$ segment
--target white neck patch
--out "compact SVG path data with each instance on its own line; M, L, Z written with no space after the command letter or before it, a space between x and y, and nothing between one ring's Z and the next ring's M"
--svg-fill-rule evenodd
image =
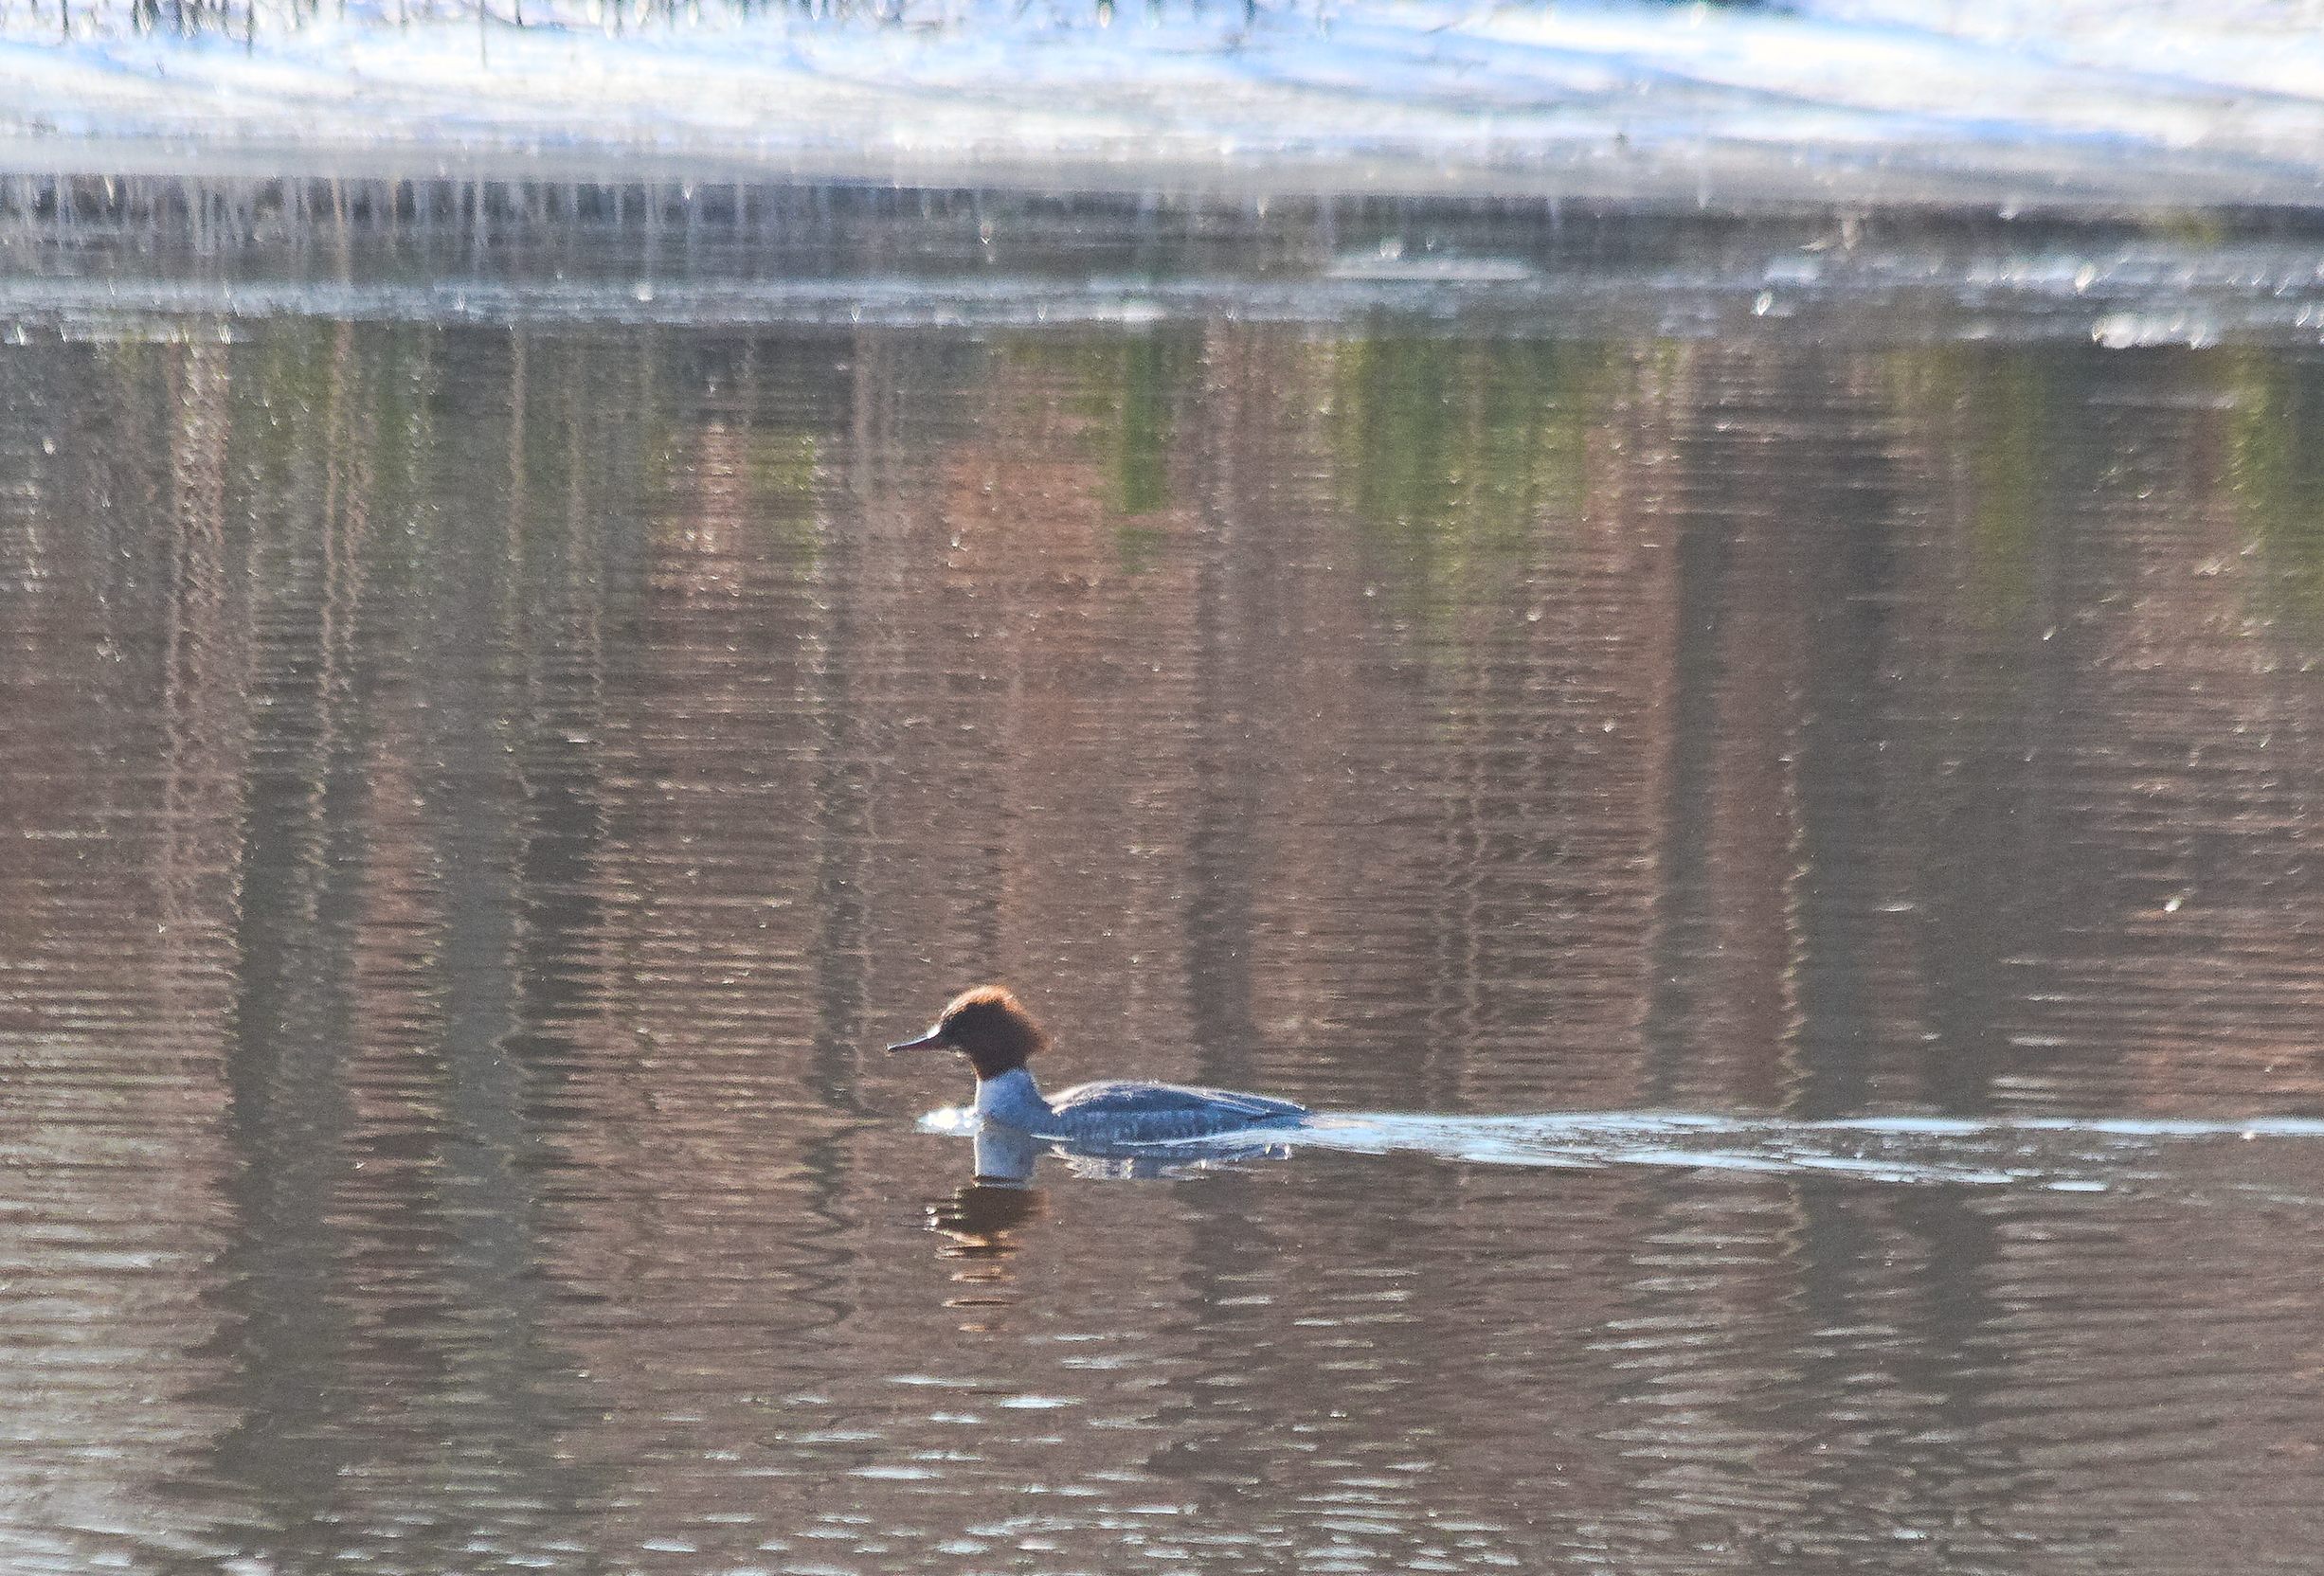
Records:
M1026 1129L1054 1114L1028 1070L1018 1067L978 1083L975 1109L980 1116Z

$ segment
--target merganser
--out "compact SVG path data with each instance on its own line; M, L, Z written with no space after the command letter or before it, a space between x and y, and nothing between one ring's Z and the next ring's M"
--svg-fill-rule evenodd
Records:
M1049 1048L1049 1035L1010 992L988 984L964 992L947 1004L926 1035L887 1047L890 1051L949 1048L967 1058L977 1076L976 1112L980 1118L1050 1139L1136 1143L1198 1138L1255 1128L1301 1125L1310 1114L1305 1107L1287 1101L1234 1091L1138 1081L1108 1081L1084 1084L1045 1099L1025 1065L1029 1057Z

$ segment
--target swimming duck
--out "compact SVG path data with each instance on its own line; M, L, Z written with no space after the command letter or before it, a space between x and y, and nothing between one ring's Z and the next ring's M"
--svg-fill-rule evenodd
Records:
M1014 995L1002 987L985 984L964 992L948 1002L926 1035L888 1047L891 1052L928 1048L952 1048L967 1058L977 1076L976 1112L981 1118L1048 1138L1106 1142L1151 1142L1204 1137L1255 1128L1296 1126L1310 1115L1305 1107L1287 1101L1234 1091L1139 1081L1108 1081L1084 1084L1045 1099L1025 1065L1030 1057L1049 1048L1049 1035Z

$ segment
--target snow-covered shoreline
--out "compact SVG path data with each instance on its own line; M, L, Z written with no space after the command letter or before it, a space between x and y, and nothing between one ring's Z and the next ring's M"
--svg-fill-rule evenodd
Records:
M1794 11L1630 5L1467 6L1426 0L1337 0L1288 9L1124 5L1101 27L1092 9L990 0L913 0L892 21L705 10L696 19L608 10L604 0L527 0L519 28L511 1L427 17L414 0L373 0L293 28L261 4L253 31L239 6L195 36L136 31L129 4L77 5L66 42L54 1L0 14L0 169L19 172L389 174L419 172L543 179L867 180L910 185L1527 194L1683 203L1968 204L2045 210L2209 206L2313 207L2324 201L2324 7L2308 0L2165 0L2103 8L2075 0L1810 0Z

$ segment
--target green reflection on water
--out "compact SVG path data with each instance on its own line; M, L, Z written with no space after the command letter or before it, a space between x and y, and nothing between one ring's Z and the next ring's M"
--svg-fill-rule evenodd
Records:
M1986 630L2006 626L2024 615L2030 604L2057 403L2063 396L2050 376L2050 358L1942 346L1897 352L1901 412L1910 427L1945 420L1949 411L1960 424L1961 452L1970 468L1971 498L1968 610Z
M2231 483L2243 522L2263 552L2266 570L2257 596L2263 615L2299 614L2314 617L2324 608L2324 364L2255 351L2238 351L2225 357L2225 382L2232 396L2229 418Z
M1171 342L1154 336L1129 337L1121 347L1118 440L1113 468L1117 478L1119 511L1126 515L1150 514L1166 507L1170 500L1167 474L1168 447L1173 431L1172 400L1174 386L1182 375L1181 358L1173 355Z
M1545 516L1571 514L1583 495L1587 435L1603 421L1608 357L1601 348L1536 341L1484 343L1391 337L1347 344L1334 356L1332 440L1350 509L1383 560L1379 568L1399 612L1436 616L1472 600L1474 589L1524 551Z

